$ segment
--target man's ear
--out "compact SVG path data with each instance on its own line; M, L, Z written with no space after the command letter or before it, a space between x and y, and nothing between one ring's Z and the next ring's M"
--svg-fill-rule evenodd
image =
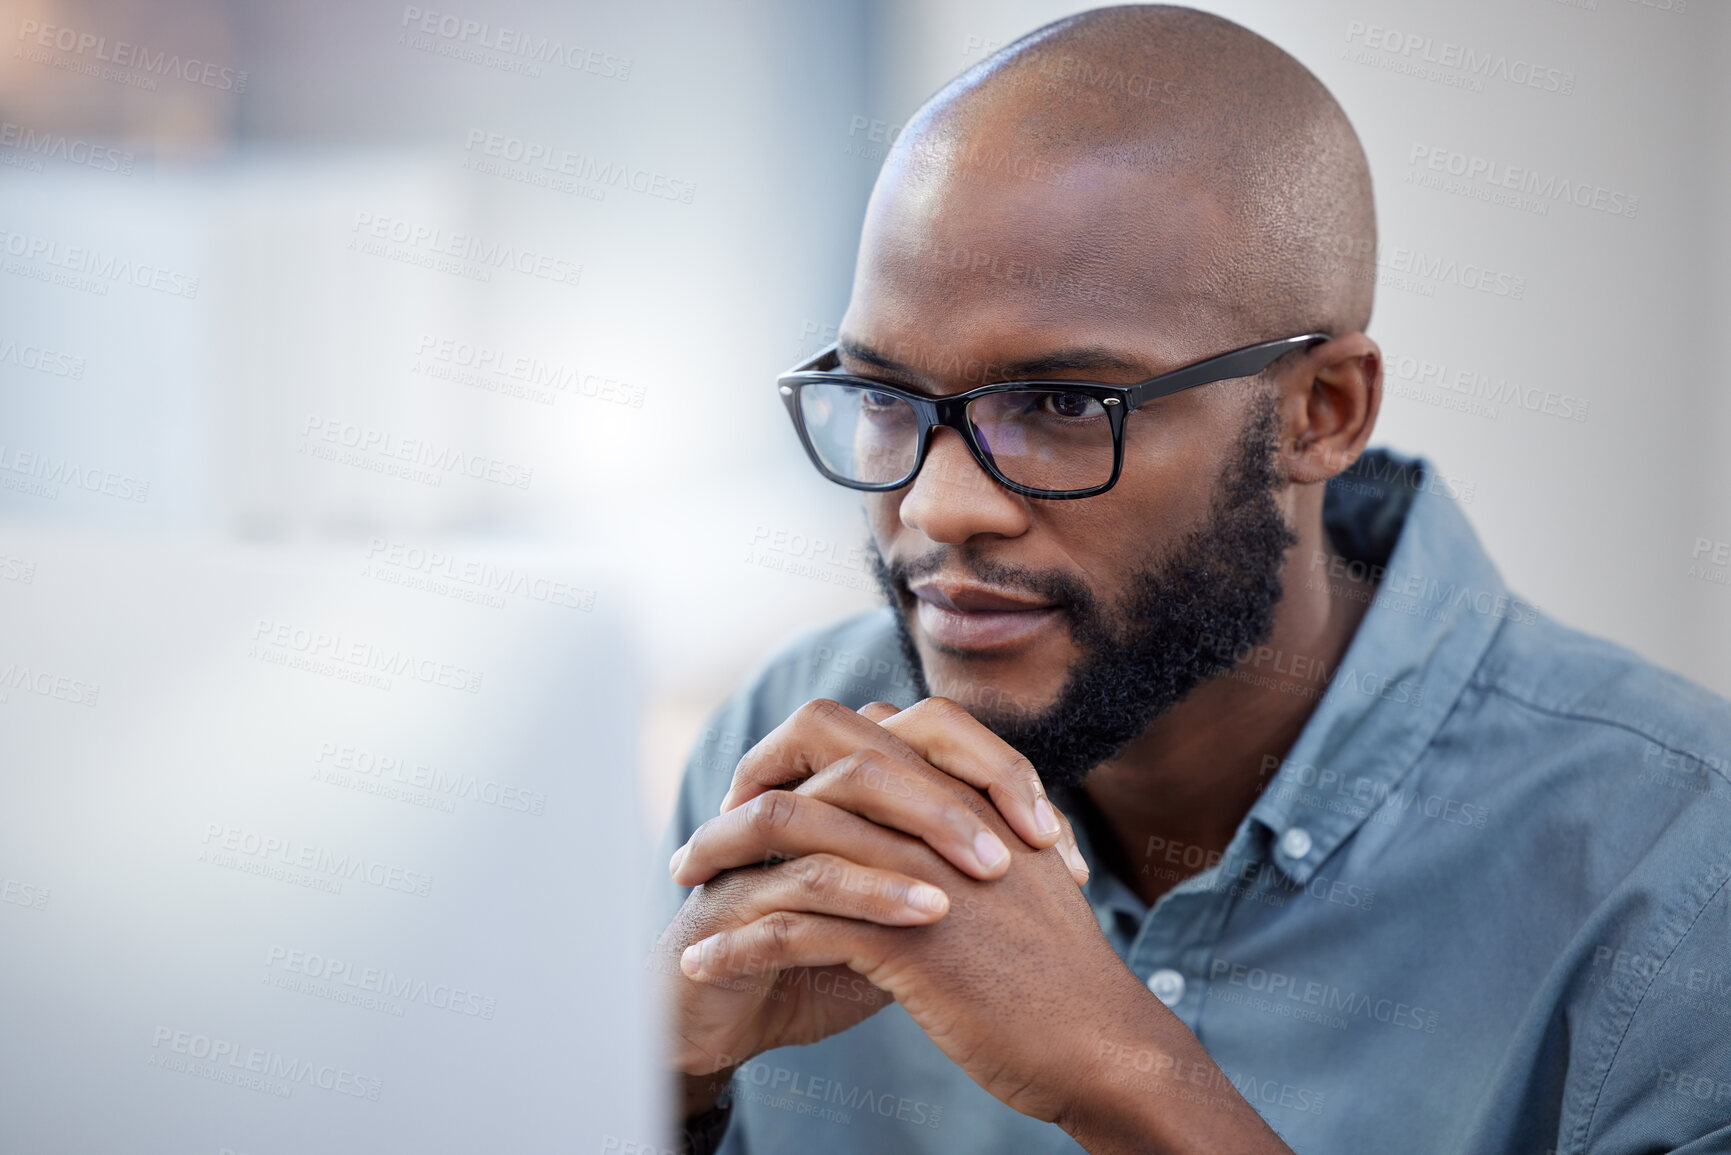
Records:
M1372 433L1382 397L1383 363L1379 346L1361 331L1337 337L1308 351L1300 362L1279 376L1284 433L1280 451L1285 474L1294 484L1322 483L1346 470L1360 456Z

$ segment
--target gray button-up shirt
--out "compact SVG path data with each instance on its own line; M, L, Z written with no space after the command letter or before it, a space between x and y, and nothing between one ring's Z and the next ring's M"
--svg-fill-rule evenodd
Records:
M1235 1087L1299 1153L1731 1153L1731 706L1622 648L1559 625L1509 593L1456 504L1423 461L1377 452L1328 486L1325 521L1351 567L1381 567L1378 593L1338 668L1309 670L1301 657L1259 650L1227 677L1297 672L1314 683L1315 710L1217 862L1183 845L1126 848L1140 870L1192 874L1148 908L1123 881L1097 868L1085 891L1114 950L1204 1044L1222 1073L1192 1072L1202 1094ZM1022 1116L984 1093L894 1004L853 1029L812 1046L771 1050L740 1068L725 1152L849 1155L1076 1152L1059 1128ZM784 649L716 716L689 764L666 851L715 813L740 755L807 699L913 701L887 609L809 636ZM1303 581L1343 581L1340 569L1310 558ZM685 893L670 885L668 916Z

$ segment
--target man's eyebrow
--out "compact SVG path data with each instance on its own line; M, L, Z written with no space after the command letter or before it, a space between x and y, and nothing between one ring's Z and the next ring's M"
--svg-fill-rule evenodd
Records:
M979 368L976 376L982 381L1037 379L1059 372L1104 370L1133 374L1140 380L1155 376L1155 370L1141 360L1099 346L1079 346L1061 349L1009 362L971 362ZM844 337L837 341L838 353L851 360L908 380L919 380L928 375L918 368L904 364L863 342ZM958 367L958 362L950 359L937 359L924 367L927 371Z

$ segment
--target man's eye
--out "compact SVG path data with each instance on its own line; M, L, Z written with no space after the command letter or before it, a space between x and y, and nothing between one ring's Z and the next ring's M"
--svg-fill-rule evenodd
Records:
M1050 393L1045 395L1045 409L1053 415L1068 419L1082 419L1092 417L1103 413L1103 408L1097 400L1090 395L1079 393Z
M862 405L866 408L881 410L888 409L899 404L901 400L893 395L887 393L874 391L865 391L863 395Z

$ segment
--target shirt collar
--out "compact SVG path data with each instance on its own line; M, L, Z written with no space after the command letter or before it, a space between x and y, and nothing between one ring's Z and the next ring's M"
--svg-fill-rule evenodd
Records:
M1347 573L1326 562L1302 565L1300 581L1345 581L1351 576L1376 577L1376 594L1306 726L1237 831L1221 862L1175 886L1161 898L1209 889L1224 869L1266 855L1295 885L1307 885L1323 862L1393 793L1432 740L1481 660L1502 618L1522 613L1451 493L1449 482L1425 460L1378 449L1369 451L1349 470L1328 482L1323 518ZM1120 914L1138 921L1148 909L1130 887L1108 872L1096 870L1085 888L1105 931ZM1097 863L1085 821L1072 824L1086 862Z
M1297 884L1307 883L1321 865L1395 790L1434 736L1460 696L1501 621L1516 605L1452 494L1450 483L1425 460L1374 449L1326 486L1324 520L1346 566L1306 558L1300 580L1341 582L1365 574L1378 578L1373 600L1302 733L1249 813L1227 857L1253 849L1242 845L1256 825L1267 831L1270 859Z

